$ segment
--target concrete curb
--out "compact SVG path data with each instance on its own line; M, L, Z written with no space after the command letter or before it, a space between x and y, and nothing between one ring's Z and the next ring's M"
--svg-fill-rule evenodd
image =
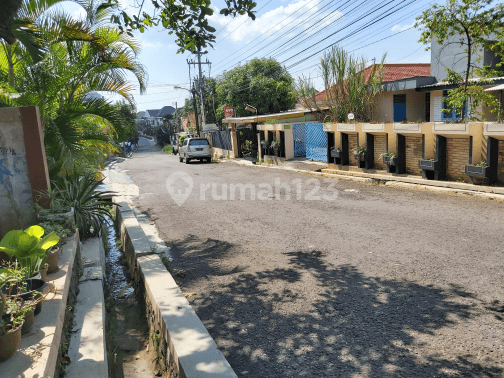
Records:
M149 323L151 334L157 333L160 338L156 342L168 371L169 376L191 378L237 378L237 376L196 314L171 275L166 268L158 255L152 252L153 244L140 225L130 207L119 201L123 205L116 212L125 254L132 275L143 282L146 294L147 319Z
M487 186L479 186L471 184L441 181L428 180L405 177L390 176L377 174L356 172L351 172L351 174L343 174L302 170L278 166L263 165L245 164L241 162L235 162L235 164L247 166L276 169L291 171L314 176L332 178L340 180L356 182L367 184L373 184L378 180L387 186L405 189L421 190L454 195L460 195L476 197L481 199L496 200L500 202L504 202L504 188L491 187ZM327 170L334 171L328 168Z

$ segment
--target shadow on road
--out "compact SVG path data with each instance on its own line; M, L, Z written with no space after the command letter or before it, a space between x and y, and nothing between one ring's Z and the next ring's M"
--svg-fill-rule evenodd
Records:
M456 346L433 344L433 339L443 328L476 316L471 306L454 302L455 297L471 296L460 287L449 291L405 281L388 280L366 276L350 265L332 266L323 261L324 253L317 251L298 251L287 253L290 262L287 267L249 273L243 267L223 268L219 262L238 252L236 246L213 239L199 240L192 236L172 245L175 258L174 266L191 269L182 285L197 285L204 280L212 280L211 289L194 298L193 304L196 311L232 366L240 377L276 378L281 377L445 377L459 376L476 377L501 376L502 370L489 361L482 365L478 363L478 350L457 353ZM289 286L296 283L297 289L304 276L309 278L307 290L293 290ZM443 348L449 348L448 357L443 357Z

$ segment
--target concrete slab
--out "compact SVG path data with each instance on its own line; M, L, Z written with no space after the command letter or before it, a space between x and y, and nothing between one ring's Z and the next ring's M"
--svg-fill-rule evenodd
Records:
M75 324L71 338L68 354L71 362L68 373L66 375L67 378L97 378L108 377L108 365L106 352L105 333L105 311L103 287L101 280L83 282L79 286L80 291L77 300L75 311Z
M66 378L95 378L108 377L108 364L106 350L105 325L105 306L103 285L104 259L104 251L102 242L100 238L93 238L85 241L82 245L82 255L84 262L84 272L79 285L79 292L75 309L74 325L68 353L71 362Z

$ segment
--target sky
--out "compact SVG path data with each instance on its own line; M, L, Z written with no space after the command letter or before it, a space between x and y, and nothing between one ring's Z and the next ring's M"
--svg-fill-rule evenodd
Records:
M216 28L216 42L203 59L211 62L211 66L203 65L204 74L214 77L254 58L272 57L284 65L295 79L309 76L318 90L324 89L318 66L320 58L332 45L336 44L355 55L364 57L370 65L375 58L378 62L386 54L386 63L430 63L430 52L425 50L426 46L419 43L420 31L414 28L415 18L434 3L426 0L257 0L255 21L246 16L226 17L218 14L225 4L223 0L215 0L211 3L215 11L209 18L209 24ZM158 108L168 105L181 107L190 93L183 89L175 89L174 86L189 88L189 78L197 75L194 66L190 70L186 59L195 59L196 55L188 53L177 54L176 38L161 27L154 27L143 33L135 33L135 37L143 44L139 59L146 69L149 77L147 92L141 96L137 88L133 93L138 112ZM121 0L123 7L130 13L138 13L137 0ZM153 10L147 5L146 11ZM110 97L112 101L118 98Z

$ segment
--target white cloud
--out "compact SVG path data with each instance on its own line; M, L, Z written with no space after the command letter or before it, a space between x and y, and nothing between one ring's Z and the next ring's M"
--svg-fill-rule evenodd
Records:
M209 23L218 30L223 27L226 27L216 38L217 42L229 34L230 34L226 39L235 42L239 42L245 39L258 36L265 32L263 38L273 38L277 37L283 33L272 34L282 29L296 25L302 21L307 19L322 8L322 4L325 0L299 0L291 3L285 6L281 6L257 16L254 21L249 19L247 15L238 16L229 24L230 18L219 14L219 10L215 8L215 12L209 19ZM304 25L300 25L306 29L313 24L313 20L320 20L327 15L327 18L318 23L316 27L306 31L308 35L324 26L333 23L342 17L342 13L334 9L334 7L327 7ZM286 35L286 37L292 37L292 35Z
M400 32L401 32L413 27L416 24L414 23L410 24L406 24L402 26L399 24L394 25L391 29L391 31Z

